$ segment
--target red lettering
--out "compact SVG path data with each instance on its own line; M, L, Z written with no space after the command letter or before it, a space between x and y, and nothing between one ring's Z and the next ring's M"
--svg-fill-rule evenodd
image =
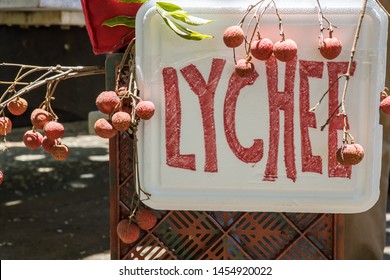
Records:
M214 100L216 89L220 79L226 60L222 59L213 59L212 65L207 84L198 69L192 64L182 69L181 72L193 92L198 96L200 105L204 132L205 154L205 163L204 172L218 172L217 160L216 137L214 115Z
M237 100L240 93L241 89L248 85L252 85L255 81L259 75L256 71L249 77L243 78L239 77L235 72L231 76L228 86L224 103L224 126L225 134L228 144L230 148L237 158L246 163L255 163L261 160L263 156L263 140L259 139L255 139L253 145L248 148L242 146L238 139L236 132L236 126L235 122L236 108Z
M311 143L309 135L308 127L317 128L316 120L314 112L309 112L310 108L310 102L309 77L322 78L324 64L323 62L307 61L300 61L299 65L300 79L300 116L301 138L302 171L303 172L313 172L322 174L322 160L320 156L313 156Z
M297 60L296 56L293 60L286 63L285 78L285 88L283 92L278 91L278 66L275 56L270 56L272 57L266 61L267 84L268 88L269 100L270 125L269 146L268 158L265 173L263 180L266 181L274 181L277 177L278 148L279 144L280 119L279 112L280 110L284 111L284 161L285 161L287 177L295 182L296 178L295 153L294 140L294 83Z
M328 177L334 177L351 178L351 173L352 169L351 166L344 166L338 163L336 157L336 153L339 146L337 131L339 130L343 130L344 123L342 117L333 117L329 124L328 139ZM328 62L327 64L329 76L329 111L329 117L334 112L339 104L339 79L338 81L339 74L346 74L348 66L348 62ZM351 75L353 75L356 66L356 62L354 62L351 69Z
M165 124L166 138L166 162L168 166L192 170L196 170L195 159L195 154L183 155L180 154L180 145L181 123L181 103L177 73L175 69L171 67L163 68L164 89L165 99L165 116L166 120Z

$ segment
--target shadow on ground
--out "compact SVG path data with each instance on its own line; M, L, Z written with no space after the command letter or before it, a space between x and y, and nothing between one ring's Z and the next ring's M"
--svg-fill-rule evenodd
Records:
M61 141L70 147L70 157L65 161L57 161L41 149L35 151L31 151L24 147L21 136L27 129L18 129L8 136L9 151L5 153L0 153L0 167L6 176L0 190L0 259L81 259L96 256L103 259L108 258L109 242L109 206L108 161L108 141L95 136L87 135L87 122L78 122L65 125L65 136Z

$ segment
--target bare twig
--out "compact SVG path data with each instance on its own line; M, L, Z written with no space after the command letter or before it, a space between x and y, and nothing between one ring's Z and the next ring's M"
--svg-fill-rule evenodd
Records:
M347 124L347 115L345 107L345 104L349 82L351 75L351 71L352 67L357 44L359 37L362 24L366 9L368 0L364 0L359 19L355 35L351 52L350 59L348 65L347 72L345 76L345 82L343 90L342 98L341 103L341 113L339 114L343 115L344 122L343 131L344 131L343 142L347 142L347 137L350 136L353 141L353 137L349 134Z
M353 62L356 50L357 43L359 38L361 28L366 10L368 0L364 0L361 10L357 26L353 43L346 73L338 78L343 77L346 79L344 84L341 102L339 104L332 114L330 115L325 124L321 127L321 131L329 124L331 120L336 114L341 107L341 112L337 115L343 116L344 123L343 128L343 143L348 143L348 138L354 141L354 140L348 129L347 115L345 107L346 97L352 70ZM325 95L330 91L328 90L324 95ZM311 109L315 109L318 105ZM321 100L325 97L323 96Z
M88 67L83 66L69 67L60 66L50 67L38 67L30 70L15 80L16 84L14 83L2 94L0 106L0 111L2 111L7 104L14 99L23 95L35 89L55 81L60 81L72 78L100 74L105 74L105 69L101 67L92 66ZM36 80L31 82L27 83L27 85L19 90L14 94L3 102L5 95L9 92L10 88L14 90L15 85L28 76L33 73L37 72L40 71L47 71L43 75ZM22 65L2 63L0 66L18 66L24 68L27 66ZM50 75L54 72L58 73L47 78L46 76ZM32 66L28 66L27 68L34 67Z

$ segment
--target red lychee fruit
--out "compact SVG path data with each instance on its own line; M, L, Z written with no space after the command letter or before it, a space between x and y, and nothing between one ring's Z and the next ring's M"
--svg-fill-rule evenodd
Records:
M297 53L297 47L296 42L291 39L287 39L276 42L273 47L273 52L276 58L282 62L286 62L290 61L294 59Z
M10 113L17 116L20 115L21 115L27 110L28 104L27 100L23 98L17 97L18 98L14 99L7 104L7 107Z
M125 112L118 112L114 114L111 119L112 124L115 129L122 132L127 130L130 126L131 120L131 118L129 114Z
M270 39L266 38L261 38L258 40L256 40L252 42L251 47L251 53L254 58L261 60L266 60L272 55L273 51L273 43Z
M155 111L155 107L153 103L150 101L140 101L136 106L135 111L136 115L141 119L145 120L149 120L153 116Z
M110 114L115 110L119 110L120 106L120 99L117 94L113 91L104 91L100 93L96 99L96 105L99 111L100 111L105 114Z
M32 130L28 130L24 135L23 137L23 141L26 147L32 150L35 150L41 146L43 140L43 136L37 131Z
M64 127L62 124L55 121L51 121L47 123L46 123L43 128L45 134L47 138L54 140L63 136L64 132Z
M34 109L32 113L31 114L31 121L34 127L38 129L43 129L44 125L48 122L52 120L52 117L50 113L42 109L37 108L39 109Z
M4 179L4 175L2 171L0 171L0 186L2 184Z
M327 59L330 60L334 59L340 54L342 49L342 45L340 41L336 38L335 37L331 37L323 40L323 43L320 45L319 50L322 56Z
M51 154L54 159L59 160L61 161L66 159L69 155L69 149L66 145L62 144L55 144L51 149Z
M387 96L387 97L383 99L380 103L380 109L386 114L390 114L390 96Z
M254 71L255 69L254 64L246 59L242 59L238 60L236 65L235 67L235 71L239 77L247 77L251 75Z
M145 230L149 230L155 226L157 222L157 217L154 211L153 211L149 209L141 209L139 210L138 210L135 216L136 222L141 229Z
M61 140L60 138L56 139L50 139L46 137L48 136L44 136L41 144L43 149L47 152L50 153L51 153L52 147L55 145L61 144Z
M364 150L362 146L358 144L352 143L350 144L345 144L337 150L336 155L337 160L340 164L345 165L355 165L359 163L363 159L364 155Z
M225 45L230 48L234 48L240 46L244 41L245 36L244 32L240 26L234 25L236 26L231 26L225 29L223 36L223 40Z
M137 225L130 222L129 219L122 219L118 224L116 229L117 233L118 236L121 241L126 244L130 244L134 242L139 238L140 234L140 229Z
M0 117L0 135L3 136L10 133L10 132L12 128L12 124L11 120L7 117Z
M95 133L99 136L103 138L112 138L116 136L117 131L113 126L109 120L102 118L100 119L99 119L95 122L94 127Z

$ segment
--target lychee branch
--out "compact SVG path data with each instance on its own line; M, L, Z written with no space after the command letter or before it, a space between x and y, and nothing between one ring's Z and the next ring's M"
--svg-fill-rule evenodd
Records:
M355 35L351 52L350 59L348 65L347 72L345 76L345 82L342 96L341 105L341 111L340 115L342 115L344 120L344 125L343 129L344 133L343 139L343 143L348 143L348 139L346 138L350 137L351 138L351 142L355 142L354 141L353 137L349 134L348 129L347 115L345 107L345 104L349 82L351 75L351 71L355 54L356 50L357 43L359 38L361 28L367 5L368 0L364 0L362 9L361 10L358 24Z
M322 101L324 97L328 94L330 90L333 86L339 79L344 77L345 81L343 89L341 101L332 113L327 120L324 125L320 126L322 131L330 122L335 115L339 116L343 116L344 125L343 126L343 143L348 143L348 138L350 138L351 142L355 142L352 136L349 132L348 127L347 115L345 106L348 87L351 76L352 69L354 58L356 52L356 48L360 33L362 24L366 9L368 0L364 0L363 5L361 9L359 18L352 46L350 57L347 70L345 74L339 76L337 80L331 85L321 98L319 102L312 108L310 110L312 113ZM341 107L341 112L337 114L337 113Z
M74 67L62 66L49 67L29 66L18 64L1 63L0 66L17 66L23 68L34 68L19 76L21 77L16 78L14 82L5 82L8 84L12 84L8 88L2 95L0 99L0 110L3 111L6 105L11 101L35 89L45 85L56 81L60 81L72 78L80 77L85 76L105 74L105 70L103 67L91 66L78 66ZM22 82L22 78L23 79L32 74L40 71L47 71L37 79L31 82ZM4 101L3 101L8 93L11 91L16 91L13 95ZM23 83L24 87L17 91L15 89L16 86L20 84ZM58 73L47 78L48 74L49 75L53 73Z
M139 117L137 117L136 109L138 104L142 102L139 96L139 92L136 80L135 48L134 50L135 42L135 38L128 45L124 53L116 71L116 77L115 92L122 92L117 106L123 103L124 98L130 98L130 109L128 113L130 115L129 119L130 125L126 131L133 139L133 145L132 149L133 155L133 164L134 170L132 179L135 190L132 196L129 208L129 214L128 219L130 223L139 211L140 206L143 201L150 199L151 195L142 189L140 176L138 155L138 137L137 135L138 131ZM115 108L110 115L113 119L116 113L116 109L120 110L120 108Z

